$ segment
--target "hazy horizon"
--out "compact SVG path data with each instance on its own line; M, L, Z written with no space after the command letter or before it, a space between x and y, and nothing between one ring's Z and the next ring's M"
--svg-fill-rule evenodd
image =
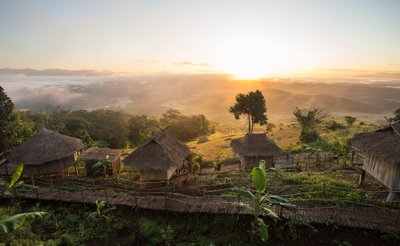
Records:
M169 73L178 74L227 74L240 79L250 79L270 77L325 76L341 77L354 74L375 73L400 73L400 31L398 27L400 2L391 0L379 1L318 1L314 0L296 1L122 1L115 2L105 1L12 1L6 0L0 2L0 58L0 68L22 69L29 68L42 70L55 68L69 70L84 69L141 75Z
M22 110L44 111L59 107L72 110L106 108L137 114L159 115L169 108L175 108L187 114L203 113L215 121L232 121L233 117L227 111L238 93L260 88L266 98L269 118L277 122L290 120L294 107L321 106L338 118L349 113L378 121L400 106L400 28L399 1L390 0L380 1L343 0L333 1L306 0L302 1L180 1L89 1L7 1L0 1L0 84Z

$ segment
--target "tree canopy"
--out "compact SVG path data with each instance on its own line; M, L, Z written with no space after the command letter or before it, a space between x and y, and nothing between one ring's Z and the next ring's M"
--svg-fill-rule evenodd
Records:
M390 122L395 122L400 120L400 108L399 108L393 112L393 114L394 116L390 118L386 119Z
M0 153L9 150L34 134L33 128L33 124L28 123L23 121L20 116L20 112L15 108L14 104L8 95L7 95L2 87L0 87Z
M312 107L307 109L300 109L296 107L295 111L293 113L300 125L301 129L300 142L304 143L308 143L313 142L319 139L319 135L317 131L316 130L317 125L322 122L322 121L326 116L321 108Z
M261 91L257 90L244 94L241 93L236 96L236 102L229 110L230 113L234 114L235 119L240 119L240 115L245 115L247 119L248 123L248 132L249 134L253 133L254 127L255 124L266 125L268 120L267 118L266 111L267 111L265 99Z
M348 125L351 126L352 126L357 119L356 117L350 116L345 116L345 120Z

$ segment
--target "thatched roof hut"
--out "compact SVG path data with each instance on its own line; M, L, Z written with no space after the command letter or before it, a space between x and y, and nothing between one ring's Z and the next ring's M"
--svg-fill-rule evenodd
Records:
M259 134L247 134L243 137L238 139L233 139L231 142L231 147L239 159L243 168L251 168L255 167L259 165L260 160L265 160L267 167L274 167L273 157L279 155L283 154L282 150L270 139L263 133Z
M349 139L349 142L353 150L364 157L363 168L365 170L392 190L396 189L400 189L400 120L382 129L372 132L356 134L353 138Z
M91 147L84 152L79 156L78 161L82 161L85 162L86 166L87 175L93 175L95 171L92 167L94 165L99 161L106 159L107 156L110 161L111 161L112 166L110 170L107 170L108 174L117 175L119 174L121 165L121 151L116 149L104 148L95 147Z
M176 170L181 168L184 164L185 158L190 154L189 148L183 143L169 136L163 131L154 136L127 156L124 161L125 166L131 167L138 171L143 180L169 180Z
M38 134L13 149L7 157L8 161L15 164L22 163L24 164L24 174L32 177L34 176L55 173L59 172L75 164L77 156L77 152L85 148L80 139L74 138L42 128Z

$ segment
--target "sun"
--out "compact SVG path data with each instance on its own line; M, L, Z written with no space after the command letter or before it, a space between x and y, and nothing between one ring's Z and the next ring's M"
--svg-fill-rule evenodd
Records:
M255 36L237 36L232 38L228 38L215 50L219 57L216 57L217 61L217 68L222 72L230 74L236 79L246 79L246 80L263 78L273 76L275 73L274 68L276 65L274 61L276 57L276 52L264 38Z

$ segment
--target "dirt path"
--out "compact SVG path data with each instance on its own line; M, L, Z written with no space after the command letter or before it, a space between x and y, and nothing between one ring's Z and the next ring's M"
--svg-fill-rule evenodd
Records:
M199 196L195 197L172 193L168 193L156 195L136 195L125 192L118 192L107 190L97 190L93 191L89 190L83 191L63 191L56 188L44 187L40 187L36 193L25 193L22 196L28 199L32 199L48 201L58 201L78 203L89 203L93 204L96 200L103 200L112 205L118 205L134 207L145 209L157 210L184 213L210 213L233 214L248 214L248 212L234 204L240 201L237 198L214 196ZM366 228L371 229L377 226L391 226L400 229L400 211L391 209L366 207L351 208L339 207L320 207L319 208L299 207L296 213L284 210L278 207L274 207L273 210L282 217L289 219L296 219L311 223L332 224L360 228ZM247 200L241 200L240 202L249 203Z

